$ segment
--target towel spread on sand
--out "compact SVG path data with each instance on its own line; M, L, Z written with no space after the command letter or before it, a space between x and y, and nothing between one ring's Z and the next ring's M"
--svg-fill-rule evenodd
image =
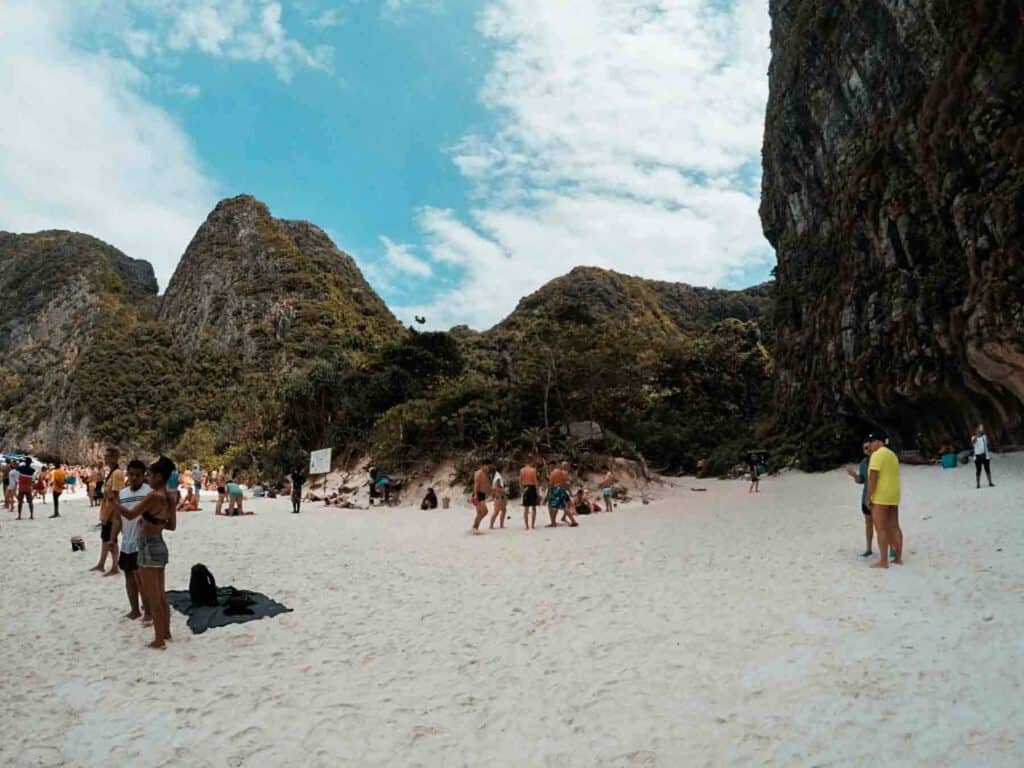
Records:
M230 586L217 588L217 606L193 606L189 592L185 590L170 590L166 592L167 602L178 611L188 616L187 624L194 634L200 634L211 628L224 626L234 623L241 623L278 615L292 610L260 593L236 589Z

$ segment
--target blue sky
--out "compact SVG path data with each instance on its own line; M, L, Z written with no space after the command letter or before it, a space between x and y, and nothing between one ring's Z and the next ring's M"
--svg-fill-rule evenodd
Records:
M27 0L0 0L0 66L12 122L0 127L0 228L19 232L56 226L90 232L153 264L163 285L207 210L221 197L246 192L264 200L278 217L307 219L323 227L360 265L401 319L425 313L436 328L462 322L484 328L511 310L520 296L581 263L663 279L737 287L766 279L774 262L756 218L767 59L767 9L764 0L564 0L555 4L533 0L60 0L42 5Z

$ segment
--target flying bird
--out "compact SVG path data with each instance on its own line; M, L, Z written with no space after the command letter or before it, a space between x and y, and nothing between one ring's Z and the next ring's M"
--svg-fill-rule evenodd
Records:
M421 324L421 325L426 323L426 318L422 316L414 316L416 323Z

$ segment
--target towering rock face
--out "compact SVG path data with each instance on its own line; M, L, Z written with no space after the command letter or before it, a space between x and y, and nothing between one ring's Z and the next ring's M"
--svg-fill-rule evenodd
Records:
M0 438L6 446L22 445L47 454L86 455L95 450L97 423L106 415L104 402L132 372L127 367L114 365L102 350L123 348L130 333L153 308L158 287L150 264L130 258L111 246L85 234L61 231L47 231L31 234L0 233Z
M398 322L363 277L352 258L338 249L321 229L306 222L273 219L266 205L246 195L220 201L193 238L172 278L161 304L160 319L170 325L176 337L220 354L229 352L246 364L261 363L268 367L286 366L297 361L334 354L357 354L375 348L401 331Z
M905 444L932 444L948 436L964 437L969 426L983 421L1000 440L1024 436L1024 274L1024 39L1020 0L771 0L772 36L771 88L764 147L762 221L767 237L777 249L776 326L777 401L791 427L882 424L899 433Z

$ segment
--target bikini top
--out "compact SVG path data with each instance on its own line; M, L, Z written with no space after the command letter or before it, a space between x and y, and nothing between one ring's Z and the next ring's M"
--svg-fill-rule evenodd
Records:
M165 526L168 522L153 515L153 514L149 512L145 512L140 516L148 523L157 526Z

